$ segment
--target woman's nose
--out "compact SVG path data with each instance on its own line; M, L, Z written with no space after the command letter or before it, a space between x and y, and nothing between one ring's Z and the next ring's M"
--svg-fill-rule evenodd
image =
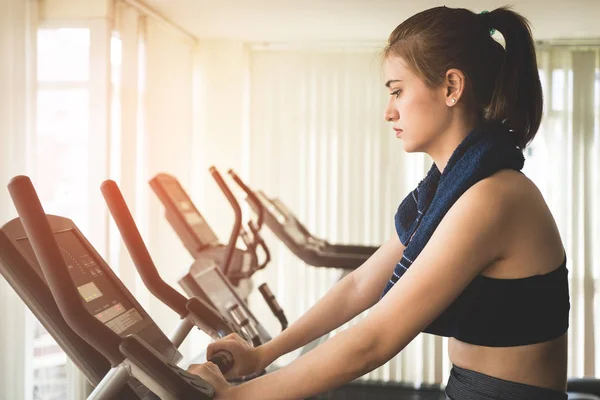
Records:
M384 119L389 122L397 120L399 118L399 114L395 107L391 104L393 102L389 101L387 105L384 114Z

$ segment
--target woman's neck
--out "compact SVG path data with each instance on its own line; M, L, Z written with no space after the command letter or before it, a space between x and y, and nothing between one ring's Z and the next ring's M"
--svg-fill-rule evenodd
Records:
M434 143L426 152L433 160L440 172L442 173L453 153L460 144L479 123L479 119L474 117L475 118L464 118L456 119L449 125L444 134L440 136L439 140Z

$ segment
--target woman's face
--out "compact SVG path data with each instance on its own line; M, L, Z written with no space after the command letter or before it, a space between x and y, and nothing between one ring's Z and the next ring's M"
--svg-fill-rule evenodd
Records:
M406 63L400 57L388 56L385 61L384 66L385 79L390 95L384 114L386 120L392 122L396 137L401 138L405 152L426 152L447 128L449 123L449 116L444 87L433 89L429 87L407 67Z

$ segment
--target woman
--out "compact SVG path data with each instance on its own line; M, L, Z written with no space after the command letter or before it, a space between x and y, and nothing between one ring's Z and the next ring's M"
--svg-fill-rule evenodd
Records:
M464 9L438 7L418 13L394 29L384 53L385 83L391 94L385 113L407 152L426 152L435 163L418 187L400 204L395 219L396 232L368 261L337 284L314 307L271 342L253 349L235 335L209 345L208 355L222 349L233 353L236 364L228 377L243 376L260 371L279 357L338 327L366 309L373 307L367 317L282 369L236 387L231 387L211 362L189 368L215 385L218 399L298 399L332 389L369 372L395 356L421 331L449 337L449 355L453 365L446 392L449 399L566 399L567 336L569 305L566 257L556 224L536 186L520 172L524 162L522 151L534 137L541 121L542 95L532 38L526 19L504 7L478 15ZM504 35L505 48L490 36L495 29Z

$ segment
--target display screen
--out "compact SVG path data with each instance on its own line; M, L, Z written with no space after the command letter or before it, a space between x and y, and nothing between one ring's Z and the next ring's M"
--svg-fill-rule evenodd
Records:
M281 201L277 200L272 200L273 205L284 215L287 217L289 217L293 214L291 212Z
M190 226L194 233L200 240L202 242L207 244L219 242L216 235L209 226L207 222L197 210L183 189L177 181L161 181L161 184L167 194L172 200L177 210L182 216L186 224Z
M277 219L279 223L283 225L286 221L286 217L267 197L264 193L260 192L256 193L256 194L258 198L261 202L263 206L264 207Z
M102 294L96 285L92 282L86 284L79 287L78 288L79 292L86 302L89 302L98 298L102 296Z
M219 274L215 271L215 267L211 268L206 268L194 274L194 277L201 286L213 303L218 303L217 307L226 310L235 304L235 299L231 294L231 290L223 280Z
M307 239L303 233L301 232L296 224L295 220L287 218L280 208L275 205L264 193L258 191L257 196L262 203L265 208L273 215L274 215L280 225L282 225L284 231L296 244L300 246L306 244Z
M99 320L116 333L122 336L138 331L136 324L143 321L143 317L130 301L127 296L103 270L101 265L90 255L86 247L72 229L55 233L56 240L70 273L72 279L84 301L85 308ZM31 260L35 260L35 266L43 277L40 268L28 238L22 238L17 241L23 250L29 255Z

